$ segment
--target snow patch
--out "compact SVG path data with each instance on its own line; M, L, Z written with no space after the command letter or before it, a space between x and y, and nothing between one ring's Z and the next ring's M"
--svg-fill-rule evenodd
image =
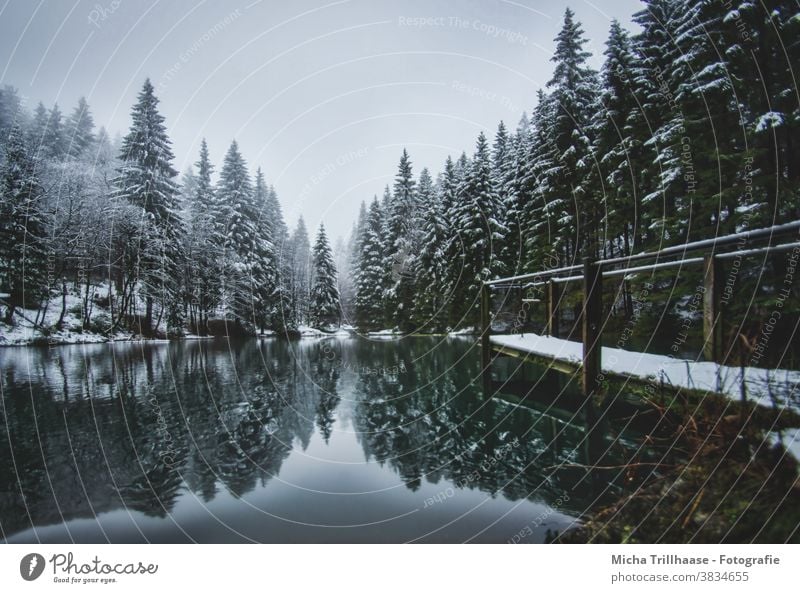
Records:
M780 444L786 449L787 453L794 457L796 460L800 461L800 428L792 428L779 431L770 432L765 439L770 446L774 446Z
M616 348L602 347L602 371L653 380L672 386L723 394L733 400L740 400L741 369L715 363L672 358L668 356L636 352ZM768 407L775 405L785 406L800 412L800 405L791 397L800 390L800 371L744 367L744 381L749 401ZM581 343L530 333L513 335L497 335L490 338L492 343L525 352L566 361L580 365L582 361L583 347Z
M454 331L448 331L447 334L449 336L465 336L476 335L480 333L479 329L472 327L467 327Z
M757 132L762 132L772 128L776 128L784 124L784 114L779 112L771 111L758 117L755 128Z
M402 333L397 329L385 329L377 331L369 332L368 331L367 336L371 338L386 339L394 339L402 337Z

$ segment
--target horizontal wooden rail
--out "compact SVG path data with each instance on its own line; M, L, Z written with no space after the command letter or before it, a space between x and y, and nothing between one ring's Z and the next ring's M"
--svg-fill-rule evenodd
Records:
M704 353L707 359L719 363L723 362L722 312L720 299L723 279L722 268L724 261L758 255L770 255L800 249L800 242L796 241L745 249L741 246L757 241L768 240L794 233L800 233L800 221L790 223L673 246L653 252L644 252L628 256L599 260L586 258L582 265L573 265L484 282L481 289L482 359L485 379L490 377L491 294L494 290L518 288L523 289L545 286L544 300L546 311L546 334L557 337L559 333L559 304L564 289L558 286L570 282L583 281L583 303L581 315L583 349L582 380L584 394L589 398L598 393L599 385L597 379L601 370L600 351L602 320L602 279L678 267L703 265L703 317ZM736 244L740 249L720 253L716 250ZM654 263L630 267L631 262L654 260ZM701 257L683 257L689 253L704 252ZM523 303L538 302L537 298L525 297ZM625 267L608 270L621 265Z
M701 251L714 251L718 248L738 244L750 243L754 241L779 237L794 232L800 233L800 221L793 222L762 229L757 229L669 247L653 252L645 252L613 258L597 260L602 268L609 268L620 264L679 255ZM517 283L527 280L536 280L542 282L551 278L567 282L583 279L583 275L560 277L561 274L571 273L583 270L583 264L579 264L497 279L483 283L496 288L511 288L528 287L541 284L521 285ZM788 245L768 246L756 249L719 253L714 255L720 258L731 258L769 252L792 250L798 243L793 243ZM668 264L664 267L679 265L680 261L688 261L692 264L698 263L702 258L688 260L675 260L675 262L660 262L652 265ZM639 266L635 271L646 271L645 266Z

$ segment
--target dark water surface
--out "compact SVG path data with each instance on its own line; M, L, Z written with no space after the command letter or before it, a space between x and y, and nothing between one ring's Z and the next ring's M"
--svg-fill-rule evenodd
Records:
M566 530L597 497L597 486L580 468L585 433L577 414L548 407L519 406L501 397L485 398L481 387L478 349L472 339L434 338L374 341L354 337L290 342L275 340L217 341L65 346L50 348L6 348L0 350L0 539L10 542L465 542L543 542L549 533ZM614 437L611 446L626 449L625 441Z

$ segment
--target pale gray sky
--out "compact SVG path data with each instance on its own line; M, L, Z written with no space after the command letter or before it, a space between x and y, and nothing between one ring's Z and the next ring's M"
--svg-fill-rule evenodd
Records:
M599 68L611 17L630 29L630 15L641 7L639 0L517 0L422 0L252 1L233 2L154 0L8 0L0 10L0 83L16 85L31 109L41 100L49 107L55 101L67 114L82 94L88 99L97 123L106 125L112 134L128 130L130 109L145 78L149 76L157 90L181 172L196 160L201 137L206 137L217 168L233 137L237 140L253 171L260 165L277 190L290 227L301 213L312 230L323 220L333 237L348 233L362 199L369 199L392 181L402 147L408 147L416 174L425 166L438 173L447 155L471 150L481 129L492 135L501 119L514 128L523 111L531 111L537 90L551 77L550 56L566 5L573 9L589 37L594 66Z

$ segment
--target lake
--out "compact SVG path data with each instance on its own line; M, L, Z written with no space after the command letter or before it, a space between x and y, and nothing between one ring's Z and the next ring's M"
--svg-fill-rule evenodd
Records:
M586 508L614 491L614 476L594 476L585 470L586 435L580 413L560 408L560 383L543 377L520 405L518 395L484 394L479 373L479 349L474 339L461 337L370 340L356 336L292 341L273 339L180 341L167 343L127 343L0 349L1 422L0 427L0 537L9 542L540 542L575 525ZM627 458L637 447L636 441L609 432L600 446L609 457Z

